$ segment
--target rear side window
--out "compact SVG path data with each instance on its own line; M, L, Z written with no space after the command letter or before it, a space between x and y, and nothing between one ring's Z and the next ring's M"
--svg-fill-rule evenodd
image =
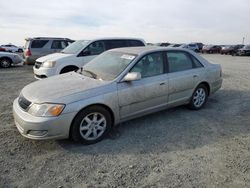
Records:
M49 41L50 40L33 40L31 46L31 48L41 48L45 46Z
M51 49L64 49L67 45L65 41L57 40L55 40L52 42Z
M127 45L126 40L107 40L109 41L105 41L106 48L108 49L119 48L123 47L127 47Z
M188 70L193 68L192 60L190 58L186 53L182 52L167 52L167 57L169 69L170 74L172 72L176 72Z
M146 45L142 42L138 40L128 40L128 46L144 46Z
M192 59L194 64L194 68L199 68L204 66L193 56L191 56Z

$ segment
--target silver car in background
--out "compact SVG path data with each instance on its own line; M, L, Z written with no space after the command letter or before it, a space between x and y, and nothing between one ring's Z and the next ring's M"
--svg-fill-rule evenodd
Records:
M36 139L56 139L71 138L75 141L79 141L86 144L91 144L102 140L111 128L118 123L134 118L168 108L186 104L191 109L198 110L204 106L208 97L220 88L222 84L222 73L221 66L216 64L212 64L194 52L185 49L154 47L134 47L132 48L122 48L110 50L105 52L91 61L76 72L71 72L32 83L23 88L18 98L14 100L13 109L15 123L20 133L27 138Z
M21 56L15 53L7 52L0 52L0 67L5 68L7 68L11 66L12 65L14 65L19 64L23 62L23 60Z
M34 38L28 38L24 39L26 40L24 47L24 51L23 55L25 59L25 63L29 65L33 65L35 62L37 58L50 54L54 53L59 52L65 48L70 44L74 42L73 40L67 38L63 38L45 37L36 37Z

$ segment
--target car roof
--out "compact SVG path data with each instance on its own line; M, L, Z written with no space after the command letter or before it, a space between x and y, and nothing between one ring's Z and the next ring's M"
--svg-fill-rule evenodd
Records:
M179 51L190 52L189 50L181 48L162 47L156 46L146 46L144 47L132 47L118 48L110 50L111 51L123 52L124 53L140 55L146 53L161 51L166 51L166 50L170 51L174 51L178 50Z
M68 38L54 37L32 37L30 38L25 38L26 41L35 40L72 40Z
M144 42L144 40L140 38L128 37L105 37L101 38L97 38L91 39L91 41L98 40L139 40Z

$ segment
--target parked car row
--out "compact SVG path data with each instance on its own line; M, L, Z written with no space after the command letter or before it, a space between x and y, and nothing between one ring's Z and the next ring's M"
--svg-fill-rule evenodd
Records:
M203 53L211 53L209 54L214 53L220 53L221 49L221 46L217 45L207 45L203 46L203 47L201 51Z
M179 44L163 43L157 43L156 46L160 46L167 47L175 48L177 47L182 48L189 49L196 52L201 52L202 46L203 48L203 43L197 42L192 42L194 43L183 44Z
M236 51L236 53L232 55L245 56L250 56L250 45L246 45Z
M250 54L250 45L239 45L241 44L235 45L204 45L203 43L195 42L197 43L179 44L173 44L165 42L166 43L158 43L154 45L159 46L161 46L175 48L184 48L189 49L193 51L198 52L212 54L218 53L222 54L226 54L242 56L249 56ZM151 42L150 45L153 45Z
M222 48L220 53L222 54L226 54L227 56L227 54L232 55L236 54L238 50L244 47L244 45L227 45L223 47Z

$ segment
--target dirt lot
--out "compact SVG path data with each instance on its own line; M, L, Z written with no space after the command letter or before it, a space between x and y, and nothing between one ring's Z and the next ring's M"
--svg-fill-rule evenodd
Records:
M217 55L204 55L205 58L222 65L224 74L223 88L210 98L205 108L199 111L190 111L184 107L180 107L160 112L141 118L133 120L118 126L106 140L94 145L86 146L73 143L67 140L57 141L33 141L22 137L18 132L13 122L12 111L12 101L16 98L23 87L34 80L32 73L32 67L18 67L7 69L0 69L0 182L0 187L106 187L239 187L250 187L250 57L237 57Z

